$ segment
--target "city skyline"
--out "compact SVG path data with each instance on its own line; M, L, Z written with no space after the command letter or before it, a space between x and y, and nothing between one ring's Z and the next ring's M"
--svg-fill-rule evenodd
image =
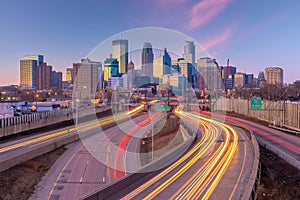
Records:
M297 11L300 5L297 1L281 2L266 1L257 3L242 2L234 0L200 1L190 1L180 0L172 1L166 0L164 1L142 2L115 2L75 1L71 4L67 2L55 1L41 3L36 1L20 2L16 5L13 1L1 3L7 8L0 14L1 18L6 20L0 21L0 25L5 28L1 30L0 35L1 60L0 67L2 71L0 85L19 84L19 61L25 54L42 54L47 56L48 62L58 70L63 72L75 62L86 56L99 43L109 37L125 30L146 26L154 26L174 29L190 36L205 47L212 58L216 58L220 65L225 65L227 58L231 57L231 64L238 67L238 71L257 74L265 68L271 66L281 66L284 70L284 82L290 83L298 79L299 70L297 66L297 54L300 50L298 45L300 29L296 25L300 17ZM49 15L43 15L41 7L46 7L51 11ZM108 20L104 20L108 13L115 14ZM106 26L111 27L104 32L102 28ZM84 15L75 15L75 13L84 12ZM29 8L36 12L26 12ZM175 16L173 10L179 11ZM132 9L136 12L128 12Z

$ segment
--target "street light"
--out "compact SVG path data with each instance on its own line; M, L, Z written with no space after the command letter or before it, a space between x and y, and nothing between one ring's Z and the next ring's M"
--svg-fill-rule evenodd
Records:
M36 94L36 112L37 110L37 103L39 96L39 94Z

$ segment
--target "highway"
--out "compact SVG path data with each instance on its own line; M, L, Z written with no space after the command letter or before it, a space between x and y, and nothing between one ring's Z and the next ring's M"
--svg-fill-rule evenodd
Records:
M46 142L52 141L63 137L67 137L73 134L77 134L76 128L75 127L71 127L67 129L65 128L42 134L35 135L30 137L28 137L10 142L0 144L0 156L4 156L9 157L3 153L6 153L12 151L24 151L24 149L29 147L29 148L42 144ZM99 119L98 124L102 126L111 123L116 120L126 119L126 118L130 117L130 115L134 114L142 109L142 106L138 106L138 107L132 110L125 113L121 113L120 115L116 116L110 116ZM92 123L88 122L87 122L80 125L80 129L87 130L93 128L92 126L91 128ZM11 153L14 154L15 152Z
M110 199L177 199L221 199L240 198L248 186L249 179L249 175L252 169L254 156L251 143L242 129L237 129L225 124L197 115L182 111L178 108L175 112L182 119L191 126L199 126L198 136L196 143L187 153L174 163L165 169L160 171L157 175L144 183L136 183L111 197Z
M145 115L129 119L133 115L143 109L143 104L137 108L117 116L103 118L96 124L92 122L86 122L79 125L77 130L73 129L64 129L0 145L2 159L18 152L25 152L56 140L76 134L81 135L81 140L75 144L72 144L69 150L63 154L39 184L38 190L30 199L39 199L47 197L49 199L77 199L87 195L100 188L114 183L122 178L135 172L141 168L138 155L141 139L150 128L150 124L161 119L163 115L161 112L152 111ZM152 176L146 177L140 181L128 186L125 190L118 191L109 199L219 199L241 198L249 185L249 179L254 161L253 145L243 129L224 124L194 112L192 113L181 110L179 105L174 113L189 127L198 127L196 143L178 160L166 168L159 171L154 172ZM100 125L111 124L114 120L119 121L117 126L102 130Z
M215 113L211 113L197 110L204 116L212 115L215 118L224 119L229 122L252 130L256 138L261 144L265 144L272 148L278 154L285 158L292 164L298 164L300 167L300 137L282 132L268 127L260 124L243 119L235 117L227 116Z
M57 172L48 174L48 176L42 184L43 189L42 189L32 196L32 199L37 199L48 195L48 199L77 199L90 193L108 184L114 183L122 177L132 172L139 167L138 158L133 160L131 158L126 158L130 152L139 152L140 137L144 135L149 129L150 123L151 121L155 122L161 118L162 114L161 112L152 111L150 115L146 114L128 121L120 123L116 126L107 129L102 132L105 134L99 134L99 130L96 126L94 129L84 130L85 133L91 134L91 136L84 138L76 145L74 147L71 153L64 154L61 159L66 161L57 163L52 167ZM132 162L136 162L134 166Z

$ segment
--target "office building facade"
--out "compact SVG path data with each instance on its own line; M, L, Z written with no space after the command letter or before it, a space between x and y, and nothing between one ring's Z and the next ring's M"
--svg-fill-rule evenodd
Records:
M145 42L143 46L142 53L142 67L141 65L143 75L146 76L151 77L152 79L153 75L153 65L154 55L152 50L152 46L151 43L147 42Z
M265 78L267 83L273 85L282 86L283 84L283 69L279 67L268 67L266 68L265 69Z
M44 62L44 56L42 55L27 55L21 60L20 61L20 86L22 86L24 88L36 88L36 67L42 63Z
M119 64L119 68L118 70L119 74L123 74L127 73L128 69L128 40L124 39L118 39L112 41L112 58L114 58L118 60Z
M195 66L195 45L193 41L185 41L184 51L183 56L184 60L185 60L190 63L194 66Z
M63 80L62 79L62 72L58 71L52 71L51 74L51 88L62 89L62 84Z
M154 59L153 70L153 76L156 78L161 78L162 76L166 74L170 74L171 73L171 69L172 63L171 58L167 51L166 47L163 51L162 49L160 56L158 58Z
M222 78L224 86L224 88L227 92L227 90L232 90L234 87L234 76L236 73L236 67L230 66L224 66L226 67L222 67Z
M207 57L203 57L205 58L201 58L197 61L198 81L198 89L203 90L208 90L213 91L222 89L222 82L221 73L221 69L215 59L214 59Z

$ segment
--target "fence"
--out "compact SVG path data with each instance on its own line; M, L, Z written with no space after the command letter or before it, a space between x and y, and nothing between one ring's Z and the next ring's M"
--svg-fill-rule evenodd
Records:
M0 121L0 138L4 136L6 136L24 131L56 123L67 120L72 119L73 115L72 114L72 109L70 108L71 109L66 109L56 110L38 113L27 114L25 115L2 119Z
M262 120L269 122L271 120L275 125L289 127L287 128L292 128L298 130L300 129L300 104L289 103L282 101L277 102L264 100L262 105L262 109L256 110L250 109L250 100L240 99L231 99L219 98L216 102L212 103L212 111L224 111L233 112L256 118Z

